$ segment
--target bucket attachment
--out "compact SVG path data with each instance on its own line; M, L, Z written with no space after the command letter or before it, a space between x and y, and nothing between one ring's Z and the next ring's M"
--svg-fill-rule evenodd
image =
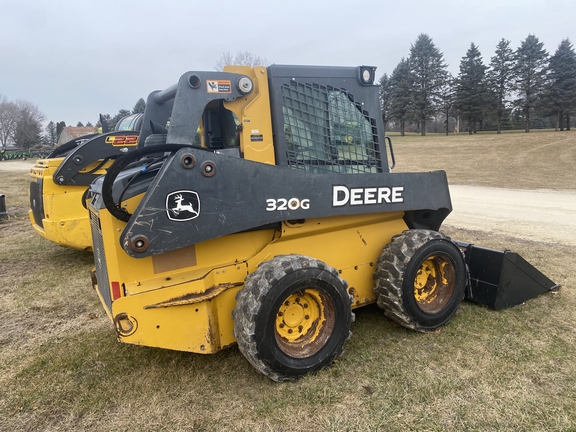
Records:
M516 253L509 251L499 251L480 247L465 243L457 242L464 252L470 275L470 282L466 292L466 299L499 310L518 305L541 294L560 287Z

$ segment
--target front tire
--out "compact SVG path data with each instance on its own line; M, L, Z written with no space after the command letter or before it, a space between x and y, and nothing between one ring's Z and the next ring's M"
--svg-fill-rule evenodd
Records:
M260 264L257 270L246 278L245 286L237 293L237 303L233 312L234 332L240 351L257 370L275 381L294 380L308 373L313 373L332 364L335 357L342 354L345 341L349 338L352 318L351 297L347 291L347 283L340 278L336 270L322 262L302 255L282 255Z
M383 309L385 315L404 327L423 332L433 330L447 323L457 310L464 296L467 279L467 273L463 255L458 247L448 236L434 231L424 230L408 230L394 237L390 243L384 247L381 255L377 262L377 269L374 274L376 298L378 306Z

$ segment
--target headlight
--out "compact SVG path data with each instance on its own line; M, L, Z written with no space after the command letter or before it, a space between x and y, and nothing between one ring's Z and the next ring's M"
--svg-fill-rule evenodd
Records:
M360 69L360 79L363 85L372 85L374 84L375 76L375 72L376 68L375 67L365 66L361 66Z

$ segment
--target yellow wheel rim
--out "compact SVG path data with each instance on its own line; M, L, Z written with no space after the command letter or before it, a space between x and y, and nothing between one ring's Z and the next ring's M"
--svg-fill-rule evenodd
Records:
M331 300L321 291L313 288L308 288L296 292L288 296L281 304L276 314L275 327L275 334L278 345L283 352L293 357L302 358L309 356L319 351L328 339L334 329L334 307Z
M446 256L439 254L430 256L424 260L418 270L414 280L414 296L420 309L427 313L438 313L447 305L455 290L455 269L451 260Z

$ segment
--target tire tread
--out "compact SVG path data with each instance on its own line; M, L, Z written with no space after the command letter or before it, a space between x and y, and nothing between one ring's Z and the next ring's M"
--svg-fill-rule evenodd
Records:
M273 370L263 361L257 349L256 332L256 319L268 291L280 280L287 275L297 270L305 268L319 268L330 273L337 278L347 287L347 283L342 279L334 268L316 259L296 254L279 255L268 261L263 262L259 265L257 270L247 276L244 287L236 295L237 304L232 314L234 322L234 335L237 340L239 349L249 362L260 372L275 381L280 382L287 380L295 380L300 377L286 375ZM336 357L342 355L343 350L342 346L319 370L329 366ZM349 296L350 306L352 302L352 296ZM351 312L353 321L355 315ZM347 339L351 336L350 332Z
M419 229L412 229L393 236L391 242L383 248L382 254L377 260L377 269L373 276L375 283L374 291L377 299L377 304L383 311L386 316L402 326L416 331L425 332L430 331L430 328L420 325L409 312L403 300L403 282L405 270L417 250L429 241L437 239L452 242L451 238L446 235L435 231Z

